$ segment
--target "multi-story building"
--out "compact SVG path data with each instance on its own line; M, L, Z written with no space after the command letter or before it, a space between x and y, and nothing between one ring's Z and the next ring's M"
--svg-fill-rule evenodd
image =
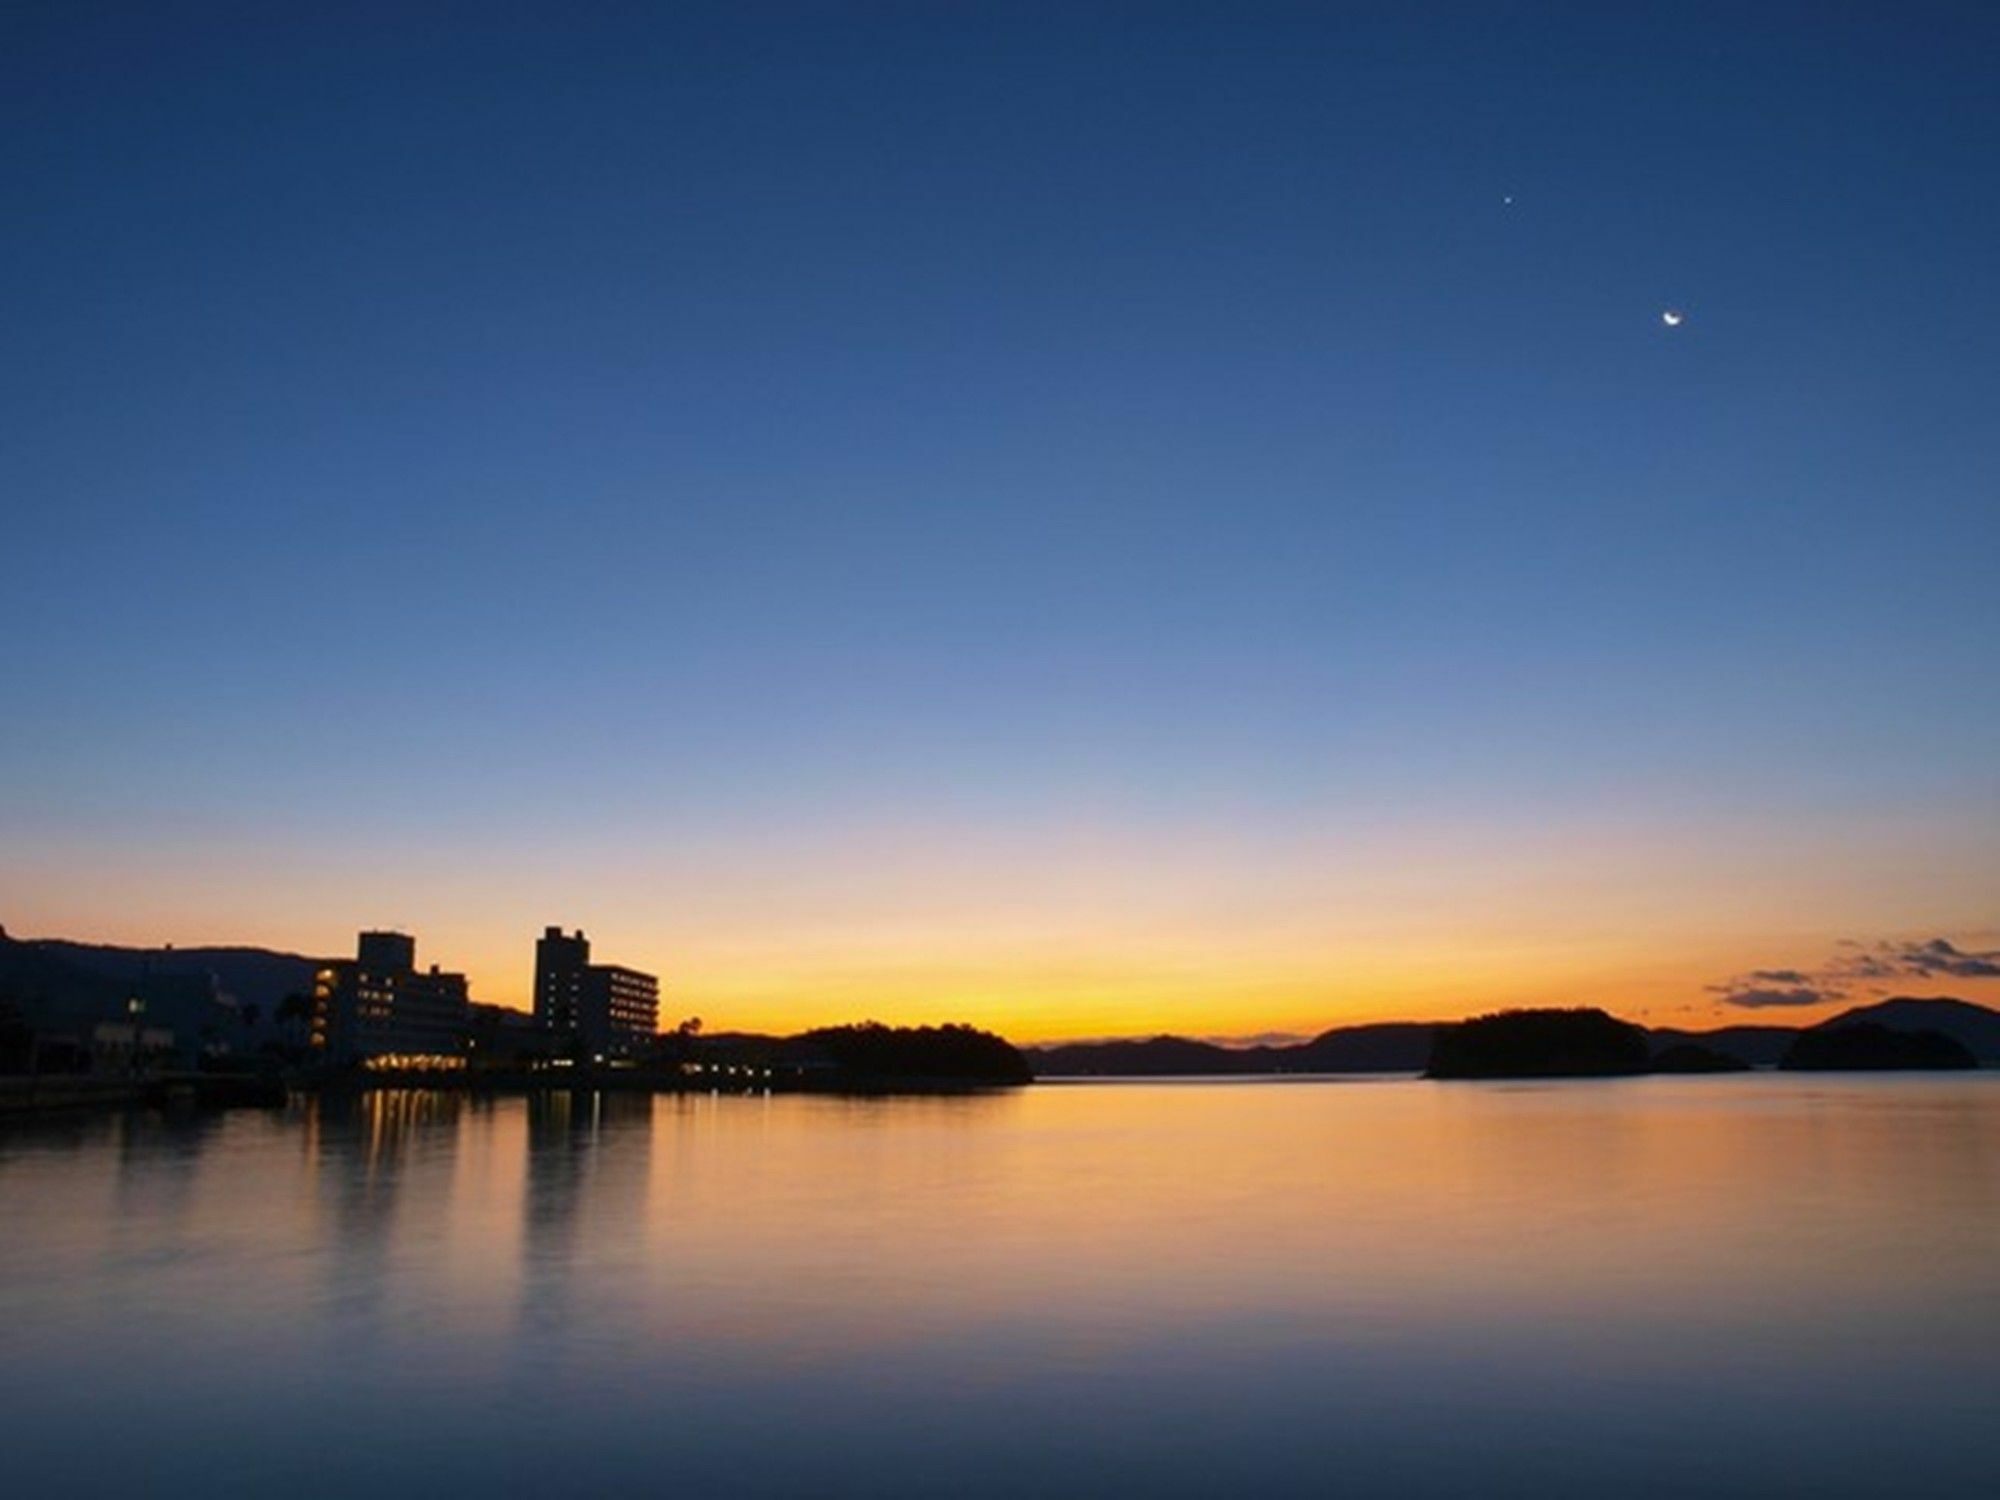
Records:
M555 1037L568 1039L578 1031L583 977L589 965L590 944L581 929L572 938L559 927L549 926L536 944L533 1007L535 1018Z
M535 1017L560 1044L573 1042L589 1060L634 1056L651 1043L657 1032L659 983L655 976L622 966L590 963L590 944L581 929L572 936L551 925L537 942L534 993Z
M315 976L311 1043L317 1054L329 1061L375 1067L454 1068L464 1065L469 1021L468 985L464 974L443 972L434 964L426 972L416 969L414 937L394 932L364 932L359 935L356 959L336 961L321 968Z

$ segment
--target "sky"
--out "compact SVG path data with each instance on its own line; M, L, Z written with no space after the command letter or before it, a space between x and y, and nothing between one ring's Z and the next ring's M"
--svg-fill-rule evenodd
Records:
M665 1018L775 1030L844 1019L965 1019L1025 1041L1167 1030L1230 1037L1524 1004L1595 1004L1656 1021L1810 1019L1881 991L1995 998L2000 928L2000 422L2000 98L1990 86L2000 14L1983 5L139 4L64 2L0 11L0 522L0 921L15 935L347 952L359 927L399 925L485 1000L524 1005L540 928L582 926L603 958L659 971ZM1937 939L1967 964L1922 966Z

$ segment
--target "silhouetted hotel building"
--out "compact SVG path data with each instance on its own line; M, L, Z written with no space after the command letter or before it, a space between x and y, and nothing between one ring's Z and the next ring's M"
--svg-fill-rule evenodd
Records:
M572 936L551 925L537 942L534 995L535 1018L560 1041L574 1038L589 1057L630 1057L652 1042L658 1030L658 981L655 976L620 966L590 963L589 941L581 929Z
M464 974L442 972L435 964L422 973L415 967L415 938L397 932L361 932L355 959L327 963L315 976L311 1043L316 1051L329 1061L384 1067L462 1067L469 1025L468 985Z

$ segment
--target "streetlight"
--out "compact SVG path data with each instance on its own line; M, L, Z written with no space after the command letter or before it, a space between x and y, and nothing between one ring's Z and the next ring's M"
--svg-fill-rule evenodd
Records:
M131 1022L131 1041L130 1070L136 1077L141 1071L142 1018L146 1008L146 1002L142 997L135 995L127 1000L127 1009Z

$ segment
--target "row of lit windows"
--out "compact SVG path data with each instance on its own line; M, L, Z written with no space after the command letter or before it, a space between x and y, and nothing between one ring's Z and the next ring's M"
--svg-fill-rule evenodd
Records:
M462 1070L467 1064L463 1057L448 1054L386 1053L365 1059L362 1066L371 1070Z

